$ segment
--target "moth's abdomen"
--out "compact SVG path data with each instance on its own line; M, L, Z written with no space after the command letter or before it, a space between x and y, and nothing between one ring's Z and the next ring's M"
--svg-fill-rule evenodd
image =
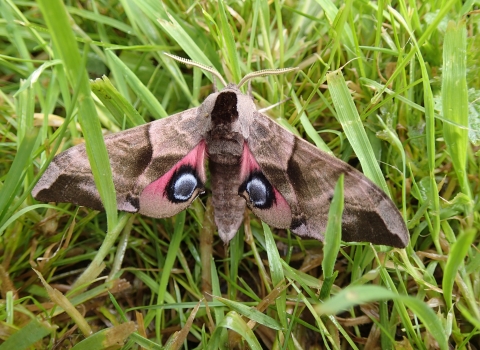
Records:
M239 177L240 171L240 163L234 164L221 164L214 161L210 160L209 164L211 176L212 197L212 201L214 209L215 219L219 234L222 240L227 243L234 237L243 220L243 216L245 209L245 200L238 195L238 189L241 181Z

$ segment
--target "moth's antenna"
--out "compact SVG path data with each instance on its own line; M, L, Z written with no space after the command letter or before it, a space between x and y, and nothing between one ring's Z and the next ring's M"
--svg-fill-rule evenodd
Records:
M278 75L283 74L300 69L297 67L290 67L292 68L271 69L260 70L260 71L250 73L244 76L241 80L238 85L238 89L239 88L248 81L254 78L269 75Z
M290 98L286 98L288 99L285 99L272 105L258 110L258 112L263 113L280 105L292 99Z
M199 68L203 70L211 73L215 76L221 81L224 86L228 85L224 79L220 74L220 73L213 68L197 62L174 55L164 52L162 53L169 57L187 65L191 65Z

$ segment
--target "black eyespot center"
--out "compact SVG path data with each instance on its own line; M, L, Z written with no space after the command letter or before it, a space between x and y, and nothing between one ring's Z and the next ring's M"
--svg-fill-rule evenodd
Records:
M191 165L186 164L181 166L175 171L167 185L165 189L165 193L167 197L171 202L176 203L183 203L189 201L194 194L196 189L203 188L203 184L199 178L197 172Z
M258 171L250 173L250 175L239 188L239 194L244 196L250 206L255 208L264 209L268 209L272 207L275 202L275 196L273 188L262 172ZM247 196L243 195L246 191Z

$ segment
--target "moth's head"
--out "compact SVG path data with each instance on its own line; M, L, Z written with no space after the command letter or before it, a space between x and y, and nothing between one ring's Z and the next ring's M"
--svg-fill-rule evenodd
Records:
M204 118L207 125L207 130L218 129L223 129L227 132L231 132L241 134L243 138L248 137L249 128L255 112L256 108L252 97L242 93L238 87L234 84L230 84L221 91L210 94L199 107L198 117Z
M164 53L166 55L182 63L195 66L203 70L211 73L214 77L218 78L225 87L222 91L211 93L205 100L199 108L199 117L204 117L206 120L206 127L208 131L218 127L222 127L230 131L242 134L244 138L248 138L248 130L256 109L249 87L249 93L245 94L241 92L240 88L246 83L257 77L282 74L299 69L297 67L278 69L268 69L250 73L244 76L238 84L227 84L225 80L218 71L203 64L170 54Z

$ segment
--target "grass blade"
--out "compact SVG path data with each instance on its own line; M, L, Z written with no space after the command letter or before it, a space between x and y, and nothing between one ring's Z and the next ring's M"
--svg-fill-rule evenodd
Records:
M12 335L4 342L0 346L0 350L4 350L15 349L17 350L30 349L35 346L36 343L51 333L54 332L56 327L45 321L40 321L33 319L19 330Z
M0 227L2 227L4 223L4 219L8 219L12 215L7 215L12 202L20 189L20 187L26 174L24 169L26 169L31 162L32 153L38 136L38 131L34 129L29 129L19 147L18 152L6 177L3 185L0 189ZM0 236L3 234L0 230Z
M157 305L162 305L165 301L165 296L170 275L171 270L173 267L177 257L178 251L182 237L184 233L185 215L185 211L181 211L176 217L175 222L175 228L170 243L167 255L163 266L157 293L158 293L157 300ZM156 320L156 326L157 336L160 340L161 319L162 311L161 309L157 311Z
M71 349L74 350L87 350L102 349L115 348L119 346L124 344L125 339L131 334L136 331L136 327L135 323L131 321L98 332L80 342Z
M330 205L327 226L325 234L324 254L324 258L322 262L322 265L324 280L320 294L320 299L322 300L327 299L330 293L330 289L334 282L336 275L334 269L339 250L340 250L342 227L342 217L344 205L344 175L342 174L339 178L335 187L333 198Z
M439 343L440 349L448 349L446 338L440 321L435 313L424 303L415 298L408 296L402 296L394 293L380 286L369 285L367 286L354 286L346 288L341 292L324 303L316 305L315 310L320 314L336 314L343 310L347 310L356 305L383 300L391 299L398 302L401 302L411 308L415 315L421 319L434 338Z
M462 192L471 198L471 192L469 182L467 178L467 148L469 143L468 132L468 98L466 76L466 30L464 21L457 23L449 21L445 37L443 56L442 101L443 118L465 128L461 128L450 124L444 123L443 128L443 133Z
M90 94L91 93L88 79L85 69L80 67L84 67L76 42L75 38L70 28L69 20L63 3L59 0L40 0L38 3L42 11L57 52L64 65L71 87L78 87L79 91L78 97L79 103L79 120L83 130L86 144L86 148L95 182L105 209L107 213L109 229L113 229L117 221L117 209L115 191L110 167L106 165L109 161L95 107Z
M163 107L149 90L132 71L128 68L126 64L121 61L114 53L109 50L105 52L107 56L113 63L125 78L130 87L132 88L148 109L155 119L159 119L167 117L168 115Z
M231 311L225 316L219 324L218 327L221 328L221 327L231 329L241 335L247 342L251 350L261 350L262 348L260 344L255 336L253 332L248 326L246 322L235 312Z
M444 271L444 277L442 281L442 287L447 309L451 310L453 297L452 295L454 283L460 270L463 269L464 260L476 235L476 230L471 230L460 235L452 247ZM476 313L479 318L478 309Z
M220 29L224 36L225 43L224 44L225 51L224 56L227 61L227 66L231 68L232 72L233 82L239 82L241 78L241 75L239 63L237 55L237 50L235 41L231 30L228 22L227 15L225 9L225 5L223 0L218 1L219 8L221 28Z
M125 97L120 94L112 84L108 78L104 76L102 79L97 79L91 82L91 86L92 90L102 102L105 107L110 111L117 121L118 125L122 126L126 123L127 128L129 128L144 124L145 122L142 117L126 99Z
M361 164L364 174L382 189L385 193L390 194L384 178L374 154L373 150L366 133L356 108L353 102L349 91L341 72L336 71L327 74L327 80L333 103L337 113L337 117L341 124L347 137Z
M234 311L258 323L273 329L277 330L281 330L282 328L278 322L274 319L253 308L249 307L242 303L237 302L227 299L219 297L215 297L215 299L223 303Z

